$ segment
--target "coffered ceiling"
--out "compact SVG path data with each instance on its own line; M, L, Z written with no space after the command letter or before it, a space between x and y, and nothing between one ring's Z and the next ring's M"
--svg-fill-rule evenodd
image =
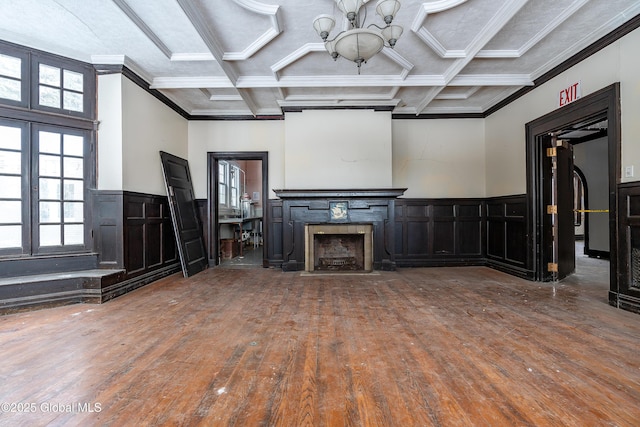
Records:
M340 14L332 0L0 0L0 39L100 65L124 65L192 116L277 116L289 109L309 108L375 107L389 109L395 114L420 115L443 114L483 114L521 88L532 85L537 78L633 18L640 13L640 0L404 0L394 22L405 29L394 50L386 47L363 66L359 75L355 64L341 58L334 62L311 25L318 14L331 14L337 19L332 38L349 23ZM365 4L366 24L383 24L375 12L376 0Z

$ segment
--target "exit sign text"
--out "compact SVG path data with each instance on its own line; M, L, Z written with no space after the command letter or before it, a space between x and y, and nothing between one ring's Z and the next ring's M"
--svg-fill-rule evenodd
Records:
M559 107L566 105L575 101L581 97L581 82L579 81L572 84L566 88L561 90L559 93Z

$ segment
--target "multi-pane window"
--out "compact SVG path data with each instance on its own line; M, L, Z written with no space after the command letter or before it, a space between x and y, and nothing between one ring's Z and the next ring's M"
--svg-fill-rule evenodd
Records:
M0 41L0 105L6 108L0 109L0 256L25 256L43 254L85 251L88 246L90 212L86 202L88 190L94 183L94 162L90 155L95 114L95 74L91 66Z
M83 74L62 68L40 63L38 77L38 103L42 106L79 112L83 112L84 84L83 79Z
M22 248L23 225L22 194L22 166L23 162L22 143L22 135L23 129L19 127L0 125L0 250L11 248Z
M22 59L8 55L0 54L0 98L1 98L13 101L21 101L23 96L22 91Z
M38 199L39 203L39 243L40 247L51 246L59 246L82 245L84 240L84 140L82 136L66 134L62 132L39 131L38 135L39 145L38 161L39 167L38 177L39 189Z
M236 165L223 160L218 163L219 174L218 179L218 195L219 205L225 207L233 209L240 209L240 194L241 190L240 185L240 179L241 169Z

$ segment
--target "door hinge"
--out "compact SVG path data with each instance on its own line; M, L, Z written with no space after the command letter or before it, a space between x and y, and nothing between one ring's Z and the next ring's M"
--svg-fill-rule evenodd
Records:
M548 262L547 267L548 272L558 272L558 264L556 263L549 263Z
M557 148L555 147L549 147L551 148L547 148L547 157L557 157Z
M558 212L557 205L547 205L547 214L557 214Z

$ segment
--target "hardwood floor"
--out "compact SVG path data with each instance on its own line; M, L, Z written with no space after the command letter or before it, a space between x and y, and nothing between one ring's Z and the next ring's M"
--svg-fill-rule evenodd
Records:
M574 279L554 284L529 282L483 267L408 269L364 275L305 275L265 269L209 269L187 280L176 274L102 305L78 305L0 316L0 394L2 426L70 425L93 426L157 425L320 426L637 426L640 419L640 316L607 305L607 285Z

